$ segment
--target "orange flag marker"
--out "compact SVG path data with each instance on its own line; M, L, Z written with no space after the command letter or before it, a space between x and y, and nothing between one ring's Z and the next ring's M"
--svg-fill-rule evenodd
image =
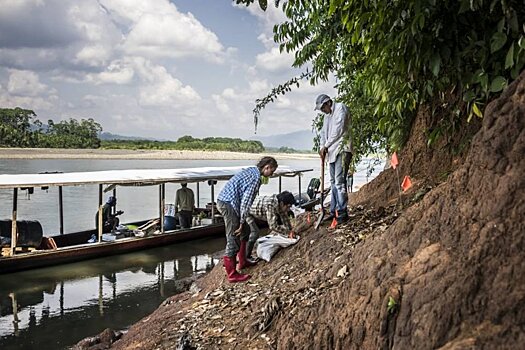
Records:
M391 162L390 162L393 169L397 169L396 168L399 163L398 162L397 154L398 153L394 152L391 157Z
M412 183L410 178L407 174L404 178L402 183L401 186L403 190L403 192L406 192L411 186L412 188Z
M331 224L329 228L331 229L335 229L337 226L337 219L334 217Z
M312 213L308 212L307 215L307 223L310 224L311 222L311 215L310 214Z

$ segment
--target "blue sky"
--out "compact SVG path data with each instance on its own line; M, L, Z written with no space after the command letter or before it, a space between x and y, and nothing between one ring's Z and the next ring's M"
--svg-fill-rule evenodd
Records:
M274 86L298 74L300 70L291 68L293 55L279 52L272 40L272 26L286 19L281 10L270 5L265 13L256 6L238 6L228 0L78 0L74 1L52 0L0 0L0 108L12 108L17 106L34 110L41 121L92 117L100 123L105 131L121 134L174 140L183 135L240 137L247 139L254 136L252 109L256 98L262 97ZM273 135L309 129L314 115L313 102L319 93L334 94L333 81L314 86L304 85L263 110L258 130L258 135Z

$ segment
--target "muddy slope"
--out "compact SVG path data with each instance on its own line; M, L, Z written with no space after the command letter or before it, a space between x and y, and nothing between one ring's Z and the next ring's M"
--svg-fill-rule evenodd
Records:
M269 263L262 263L249 271L254 275L250 283L232 285L226 282L220 264L190 292L170 298L154 313L133 326L123 337L111 346L116 349L276 349L516 349L525 343L525 73L486 109L482 127L473 140L468 156L446 181L426 192L416 189L404 199L404 206L370 207L352 206L352 221L337 230L305 230L298 244L281 252ZM385 173L377 182L393 177ZM376 183L378 189L387 185Z

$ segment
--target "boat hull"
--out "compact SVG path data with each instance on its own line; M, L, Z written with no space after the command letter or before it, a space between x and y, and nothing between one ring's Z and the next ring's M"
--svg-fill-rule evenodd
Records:
M54 250L35 251L30 253L19 254L9 257L0 258L0 274L16 272L31 269L69 263L130 252L187 241L210 237L219 237L224 235L224 223L193 227L189 229L173 231L141 238L134 237L119 239L113 242L89 243L70 246L64 245L65 241L77 241L81 237L89 237L92 231L88 231L52 237L57 240L58 249Z

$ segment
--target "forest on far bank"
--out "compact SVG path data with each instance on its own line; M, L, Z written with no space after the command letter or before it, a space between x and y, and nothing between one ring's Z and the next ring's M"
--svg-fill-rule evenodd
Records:
M249 140L243 140L239 138L211 137L200 139L188 135L180 137L177 141L163 141L142 139L130 140L113 139L109 140L101 140L100 135L102 131L102 126L92 118L76 120L72 118L58 122L49 119L45 125L38 118L33 110L18 108L0 108L0 147L37 148L116 149L143 149L176 150L223 151L254 153L261 153L265 151L294 153L299 151L286 147L266 149L261 141Z

